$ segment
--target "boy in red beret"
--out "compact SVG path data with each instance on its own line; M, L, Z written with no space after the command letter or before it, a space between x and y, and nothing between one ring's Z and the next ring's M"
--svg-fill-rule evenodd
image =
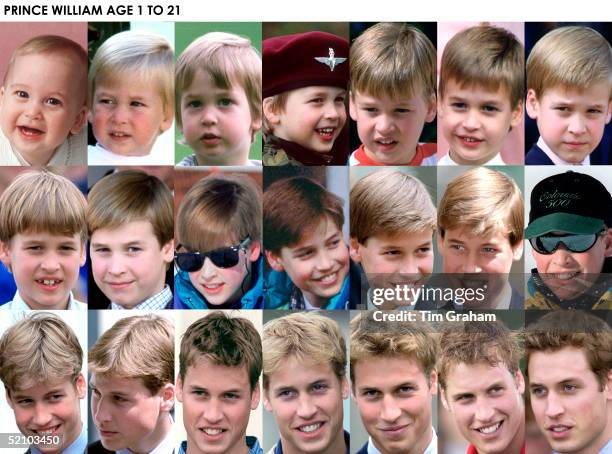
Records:
M263 40L263 84L264 140L263 165L342 165L346 163L348 148L345 126L347 113L345 102L349 73L348 57L349 49L348 41L333 34L317 31L276 37Z

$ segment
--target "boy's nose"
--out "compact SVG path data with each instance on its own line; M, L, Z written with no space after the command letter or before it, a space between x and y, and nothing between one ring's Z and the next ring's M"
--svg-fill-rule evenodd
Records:
M568 127L569 132L575 135L585 134L586 130L586 125L584 120L580 114L576 114L571 117Z
M35 100L31 100L27 105L25 112L25 116L29 119L38 119L41 115L41 111L40 106Z
M325 112L324 114L326 119L336 119L340 117L341 113L340 109L342 109L345 107L336 106L336 104L332 102L328 102L325 106Z
M217 122L217 117L214 111L214 109L210 108L204 108L202 112L201 119L201 123L206 126L211 126L216 124Z
M120 124L127 123L129 119L129 109L121 105L117 105L113 110L112 117L112 121L117 124Z
M57 258L54 254L47 254L41 263L41 267L44 271L49 272L53 272L59 269L59 262Z
M463 119L463 128L471 130L478 129L480 126L480 120L479 115L477 111L473 109L468 109Z
M394 127L394 124L392 120L386 115L381 115L380 119L379 120L376 125L376 128L377 132L383 135L389 134L393 131Z
M200 271L200 277L205 280L211 279L211 278L215 276L216 272L216 268L217 269L210 259L211 258L205 257L203 265Z
M32 419L32 423L40 429L45 429L51 422L53 418L52 414L48 410L44 404L37 404L34 410L34 414Z

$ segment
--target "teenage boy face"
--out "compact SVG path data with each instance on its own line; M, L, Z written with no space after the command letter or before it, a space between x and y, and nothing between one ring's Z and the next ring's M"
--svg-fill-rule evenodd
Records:
M424 452L432 436L432 425L431 402L437 388L435 371L427 378L417 362L412 358L403 356L385 357L372 356L356 363L353 370L353 394L366 430L373 440L375 446L383 453L420 453Z
M480 454L499 454L518 453L524 442L524 407L522 394L525 388L523 377L519 370L514 376L502 363L492 367L487 363L468 364L460 363L450 367L447 375L447 386L443 393L442 397L445 408L450 411L462 435L467 441L475 446Z
M59 445L41 445L35 446L42 452L46 454L59 454L71 444L80 434L82 427L79 401L86 396L86 386L84 377L79 375L75 383L67 380L54 384L46 383L37 385L27 389L16 391L7 391L7 400L15 414L16 423L21 433L28 436L47 435L59 436L61 441Z
M133 452L149 452L161 442L169 425L169 413L174 403L174 386L170 384L164 385L159 392L153 395L144 385L141 378L99 377L92 375L90 384L91 388L91 410L94 422L100 435L102 444L106 449L114 451L125 449L129 449Z
M571 252L563 245L559 245L558 249L552 254L540 254L532 248L532 253L535 260L538 272L546 284L555 294L559 299L571 299L588 290L594 280L602 271L605 258L612 254L612 229L607 229L606 234L599 237L593 247L585 252L579 253Z
M183 405L183 417L190 452L212 454L240 454L246 450L245 435L251 410L255 410L259 404L260 392L258 383L252 391L247 370L245 365L231 367L217 364L204 357L200 357L193 366L187 368L184 380L178 379L177 398Z
M610 86L608 82L601 82L589 86L584 89L564 89L560 87L549 88L538 98L533 89L529 90L527 96L527 113L531 118L536 120L540 134L545 142L555 154L565 161L571 164L579 164L595 149L602 139L605 126L610 120L612 113L612 101L610 101Z
M435 98L426 101L420 94L415 96L398 99L392 99L387 96L378 98L357 92L350 97L350 116L357 124L358 135L365 147L365 153L371 159L379 163L387 165L407 164L415 155L419 137L426 122L431 122L435 118L436 112Z
M330 364L306 364L291 356L285 362L284 366L269 376L268 390L264 393L264 407L274 415L284 448L288 452L296 452L308 454L345 451L343 433L343 410L342 401L348 397L349 390L346 378L339 379L334 373Z
M289 92L284 108L279 112L272 112L264 107L268 119L273 126L274 134L279 138L294 142L311 150L323 153L330 152L346 121L346 107L345 103L346 91L340 88L321 86L310 86L293 90Z
M247 251L239 250L239 262L233 267L225 268L217 267L207 256L201 269L194 272L189 272L189 278L192 284L201 295L206 299L207 303L213 306L236 302L241 299L245 292L251 288L252 267L254 262L258 260L260 253L260 244L257 242L253 242ZM239 242L228 242L225 246L234 246Z
M516 108L512 108L508 89L501 86L496 90L491 90L478 85L463 85L452 79L446 84L444 97L440 101L438 114L443 134L449 144L451 156L455 162L461 165L480 165L488 161L501 151L502 144L511 127L515 127L522 121L522 101Z
M261 127L261 119L252 117L247 95L243 87L234 80L229 88L217 87L209 73L202 70L197 70L191 84L181 96L180 106L181 110L182 131L186 142L195 153L201 165L244 165L247 161L254 133Z
M167 264L173 261L174 253L173 240L161 246L153 231L153 227L149 221L144 220L129 222L117 228L102 228L93 232L90 243L90 253L94 279L99 288L110 300L126 308L130 309L161 291L165 284L165 277Z
M599 452L609 440L612 432L611 410L612 406L612 373L609 373L605 386L600 385L595 374L590 367L584 350L567 347L556 351L538 351L530 354L528 367L531 404L537 424L554 450L563 453L576 453Z
M324 218L312 229L304 233L298 243L290 247L283 247L278 256L268 251L267 255L270 265L277 271L285 271L294 284L301 290L308 301L315 306L320 307L324 306L330 298L339 293L349 270L349 252L340 230L330 218Z
M15 148L33 165L46 165L57 148L68 138L69 134L76 134L82 129L86 116L85 100L86 88L79 81L84 78L85 67L79 68L80 64L68 55L31 53L17 57L0 92L0 125L4 134Z
M28 232L16 234L8 243L2 243L0 256L5 266L10 269L13 274L19 293L28 306L33 309L44 310L59 310L67 308L70 290L75 286L78 279L79 268L84 265L86 258L84 245L79 234L68 235L58 235L47 232Z

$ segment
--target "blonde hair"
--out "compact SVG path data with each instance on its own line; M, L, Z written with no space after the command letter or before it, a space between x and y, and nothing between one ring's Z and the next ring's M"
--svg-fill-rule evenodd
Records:
M418 95L428 101L436 94L436 49L424 33L415 27L400 23L378 23L364 31L352 44L350 50L350 88L351 94L360 93L380 98L386 96L392 99L409 98Z
M84 243L87 237L87 229L86 216L87 202L84 196L80 191L69 179L45 169L22 172L16 177L0 196L0 241L8 242L17 234L29 232L48 232L55 235L62 235L71 236L78 233Z
M314 312L302 313L297 312L267 322L264 326L262 342L263 348L263 383L264 389L268 389L270 378L272 374L283 368L283 362L292 355L299 361L309 364L329 364L336 376L340 379L345 376L346 358L346 344L338 325L334 320Z
M213 311L208 315L191 324L183 335L180 348L179 365L179 376L184 380L188 368L195 365L196 361L202 357L207 358L215 364L230 367L245 367L252 391L258 382L262 368L262 349L261 338L254 326L248 319L237 317L232 317L221 311Z
M447 385L448 374L451 367L463 363L470 365L485 363L493 367L500 365L505 366L511 374L515 374L519 369L519 364L522 354L518 334L510 331L504 324L498 321L492 322L476 322L448 323L442 330L439 340L439 351L437 367L439 381L441 388L445 389Z
M9 328L0 339L0 378L9 392L27 389L40 384L55 384L61 381L69 380L74 384L82 369L83 353L81 346L74 332L62 319L52 313L44 312L33 312Z
M116 34L108 38L97 50L90 65L88 79L88 106L91 110L97 85L106 81L113 81L124 76L128 78L121 83L128 85L135 83L132 79L136 78L146 85L151 85L155 86L162 100L164 112L169 116L173 115L174 81L174 60L173 49L166 39L156 34L137 31L124 31Z
M42 35L31 38L16 48L14 50L7 65L3 81L3 85L5 85L17 57L32 54L48 55L59 54L72 60L71 73L78 79L78 83L73 84L70 88L79 88L81 99L80 105L85 105L87 96L87 67L88 63L87 52L77 43L63 36L51 35Z
M369 237L386 234L390 235L407 232L412 233L435 230L436 222L436 209L427 190L421 181L416 178L398 170L384 169L373 172L356 182L350 192L350 236L356 239L360 244L364 244Z
M513 109L517 107L524 95L524 47L512 33L502 28L486 25L481 25L465 29L452 37L446 45L442 55L439 86L439 97L444 98L446 85L452 79L462 86L469 86L478 85L494 92L502 88L507 90L510 102Z
M547 89L558 87L583 89L592 84L601 82L608 83L610 90L610 98L612 98L612 48L605 38L596 31L587 27L575 26L559 27L549 32L537 42L531 51L527 61L527 88L535 91L536 96L542 96Z
M88 360L89 373L105 377L140 378L145 386L152 394L156 394L166 383L174 383L174 328L171 322L164 318L153 314L122 318L103 334L89 351Z
M252 119L257 120L262 119L262 63L260 54L251 44L249 39L234 34L221 32L212 32L201 36L191 43L180 55L176 64L176 97L175 106L178 126L182 125L180 101L182 94L191 84L198 70L203 70L210 76L215 86L224 89L228 89L235 83L242 87L246 94L250 109Z
M438 231L443 239L446 230L467 229L470 235L483 236L498 231L508 236L511 245L515 246L523 241L524 215L524 205L521 191L512 178L501 172L484 167L477 167L471 169L452 180L448 185L438 207Z
M351 334L350 341L350 368L351 380L354 387L355 379L355 363L362 361L367 362L370 357L404 357L414 359L428 380L430 373L434 370L438 353L438 348L434 333L427 323L419 321L407 323L394 323L386 321L379 322L374 320L371 313L362 311L359 315L353 318L350 323Z
M115 229L132 222L144 220L149 222L161 248L174 238L173 215L173 197L168 187L156 177L139 170L125 170L105 176L93 186L88 195L89 205L87 219L90 237L96 230L103 228Z
M179 242L189 250L196 251L205 251L226 246L228 241L235 243L242 241L248 236L253 241L261 241L262 215L261 190L249 177L239 174L211 175L201 179L193 185L185 195L178 210L177 223L177 230Z

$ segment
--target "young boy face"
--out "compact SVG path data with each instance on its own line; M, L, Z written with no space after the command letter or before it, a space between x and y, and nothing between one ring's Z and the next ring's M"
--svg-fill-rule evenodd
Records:
M197 70L191 84L182 94L180 103L181 109L182 132L189 147L194 150L199 163L205 165L243 165L247 162L250 148L254 134L261 126L261 120L252 117L247 96L243 87L233 80L229 88L221 88L215 85L207 71Z
M274 414L285 452L315 453L336 452L345 452L343 433L343 410L342 401L348 397L349 390L346 378L339 379L334 373L330 364L306 364L291 356L281 368L269 376L268 388L264 395L264 407Z
M13 274L20 296L31 309L48 310L67 309L70 292L78 280L79 268L84 265L86 257L84 245L78 233L69 236L52 234L47 232L37 233L30 232L17 234L7 243L2 243L2 262Z
M218 267L211 261L209 257L206 257L203 265L200 270L188 273L191 283L210 305L221 305L227 303L232 303L240 300L245 293L251 288L252 269L253 263L258 260L260 253L260 244L255 242L245 251L241 249L239 252L239 261L235 266L227 268ZM237 246L234 244L228 243L226 247Z
M431 122L435 118L436 112L435 99L426 101L423 96L418 95L410 98L392 99L387 96L377 98L363 93L355 92L350 98L350 114L352 119L357 122L358 135L365 147L365 153L371 159L384 165L406 164L415 156L418 140L425 122Z
M127 156L144 156L149 154L159 134L168 129L172 123L172 115L169 109L165 107L159 89L152 81L140 78L134 73L120 75L97 83L89 117L96 140L106 149L120 155Z
M340 88L320 86L310 86L289 91L285 107L279 112L267 113L268 118L273 125L274 135L282 139L294 142L308 149L323 153L330 152L346 121L346 108L345 103L346 91Z
M561 299L570 299L577 296L587 290L595 279L602 271L605 258L612 253L612 229L607 229L607 233L599 236L593 247L587 251L580 253L569 251L566 247L561 245L551 254L542 254L531 248L538 272L548 287ZM565 232L557 232L561 235Z
M21 433L27 436L36 436L42 433L59 436L61 441L59 445L37 445L38 450L46 454L59 454L77 439L82 429L79 401L86 396L86 384L83 376L79 375L75 383L68 379L55 384L47 383L40 384L27 389L7 391L7 400L14 412L16 423Z
M523 377L519 370L514 375L501 363L493 367L486 363L469 364L460 363L449 368L446 388L443 392L443 402L446 409L451 412L459 430L465 439L477 448L480 454L499 454L518 453L524 442L524 405L522 396L525 386Z
M527 96L527 111L530 117L536 120L540 134L545 142L555 154L565 161L572 164L579 164L597 147L603 135L605 126L610 120L612 113L612 103L610 99L610 85L606 82L600 82L589 86L583 90L558 87L545 90L541 97L537 97L533 89L529 89Z
M169 417L168 413L173 405L174 394L172 385L166 385L156 394L152 395L150 391L145 387L141 378L98 377L92 374L90 385L92 389L91 400L91 410L94 422L100 435L102 444L106 449L114 451L125 449L129 449L134 452L150 452L165 437L164 428L168 423Z
M339 293L343 285L349 269L349 253L340 230L330 218L324 218L312 229L304 233L298 243L290 247L283 247L278 256L268 251L268 260L271 266L277 271L285 271L294 284L301 290L309 303L317 307L323 307L329 299Z
M112 301L126 308L130 309L163 290L165 283L165 277L167 264L172 262L174 253L173 242L169 242L161 247L153 231L153 227L149 221L143 220L129 222L115 229L101 228L92 233L90 243L90 249L93 277L100 290Z
M217 364L202 356L193 366L188 367L183 381L179 378L177 383L178 387L177 398L183 405L183 418L190 452L212 454L237 454L246 450L245 435L251 410L255 410L260 402L259 383L252 391L246 365L229 367Z
M68 137L70 133L75 134L81 130L85 117L86 109L84 102L86 89L80 82L81 76L78 71L86 71L86 68L79 68L77 62L68 56L56 53L52 54L33 54L17 56L0 93L0 125L4 134L15 149L31 164L46 165L55 151Z
M597 377L590 367L584 351L570 346L556 351L537 351L530 354L528 368L532 409L538 426L554 450L562 453L599 452L610 439L612 424L610 417L610 407L612 403L612 374L609 374L605 386L600 386Z
M353 372L354 379L353 386L354 399L358 407L362 421L368 433L372 438L376 447L382 452L396 453L405 452L425 452L431 437L432 416L431 411L432 396L436 393L436 377L435 372L427 378L417 362L412 358L404 356L382 357L372 356L355 364Z
M444 97L440 100L439 117L442 131L449 144L451 156L456 163L462 165L480 165L490 160L501 151L502 144L511 127L517 126L522 118L522 102L515 109L511 106L508 88L501 86L495 92L478 85L462 85L452 79L447 82Z

